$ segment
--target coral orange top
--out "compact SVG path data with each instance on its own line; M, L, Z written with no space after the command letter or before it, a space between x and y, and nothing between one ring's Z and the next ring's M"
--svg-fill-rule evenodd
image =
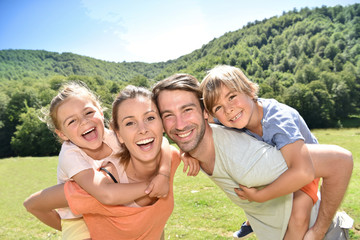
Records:
M74 182L68 181L64 187L66 198L71 209L76 214L82 214L89 230L92 240L105 239L109 240L114 239L160 239L166 223L172 212L174 207L173 186L173 181L176 170L180 162L179 152L173 148L172 158L169 195L165 198L161 198L151 206L139 207L115 206L103 205Z

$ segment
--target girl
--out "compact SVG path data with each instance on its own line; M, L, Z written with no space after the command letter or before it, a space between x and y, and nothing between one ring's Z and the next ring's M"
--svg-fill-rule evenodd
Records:
M51 101L49 114L50 118L48 124L63 142L59 156L58 175L58 183L63 183L70 180L75 182L102 203L111 205L124 204L144 196L150 192L151 197L166 196L169 188L169 179L165 176L168 176L170 171L170 162L171 156L169 152L169 147L165 144L164 148L165 154L157 175L149 186L150 179L131 184L107 184L102 181L97 180L100 173L93 170L100 168L104 163L118 159L116 155L121 149L115 134L104 127L104 116L98 100L94 94L84 86L76 83L71 83L65 85L56 97ZM89 238L89 233L80 215L74 215L69 208L62 208L57 211L47 211L44 203L38 200L41 196L42 192L38 192L26 200L24 204L28 211L46 224L54 228L62 231L63 239L84 239ZM59 214L62 220L60 226Z
M319 179L314 179L314 170L309 153L303 157L299 154L304 148L305 143L318 143L316 139L312 134L303 119L295 109L280 103L272 99L262 99L257 97L258 86L249 80L240 69L230 66L219 66L209 71L209 72L202 82L201 87L203 93L204 103L206 110L225 126L232 128L242 129L248 134L260 140L277 147L283 155L288 165L288 170L275 181L266 187L260 190L253 188L248 188L241 186L242 191L237 191L239 196L250 201L263 202L289 193L294 192L293 209L285 239L295 239L302 238L308 229L311 210L313 205L317 201L318 183ZM234 237L242 238L253 232L248 221L242 225L240 230L234 233Z

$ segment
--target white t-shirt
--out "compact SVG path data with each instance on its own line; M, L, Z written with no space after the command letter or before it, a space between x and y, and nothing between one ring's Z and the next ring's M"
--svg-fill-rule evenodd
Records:
M234 188L239 188L239 183L248 187L261 187L269 184L281 175L288 168L286 163L280 152L275 148L248 135L233 129L229 129L218 125L211 125L213 132L213 136L216 156L214 170L212 176L209 176L227 195L234 203L243 208L250 223L256 234L259 239L282 239L286 231L292 208L292 193L263 203L251 202L245 200L241 200L235 193Z
M107 162L116 159L115 154L119 152L120 148L116 135L112 130L105 129L103 142L109 146L113 151L111 155L103 159L99 160L95 160L90 157L82 150L77 146L71 142L67 141L62 144L61 150L59 156L59 161L57 171L57 180L59 184L67 181L72 180L71 178L78 173L84 170L92 168L96 170L98 169ZM82 217L72 213L69 208L62 208L57 210L58 211L62 219L68 219Z

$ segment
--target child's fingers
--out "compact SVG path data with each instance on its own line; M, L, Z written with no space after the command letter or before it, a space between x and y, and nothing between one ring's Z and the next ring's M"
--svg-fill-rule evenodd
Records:
M151 182L145 190L145 193L148 194L152 192L155 185L153 185L155 184ZM151 194L148 196L152 197Z
M189 166L189 165L188 161L183 161L184 163L183 172L186 173L187 169Z

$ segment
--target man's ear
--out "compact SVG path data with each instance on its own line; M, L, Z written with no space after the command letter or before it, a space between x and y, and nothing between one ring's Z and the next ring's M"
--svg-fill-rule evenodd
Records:
M205 110L203 110L203 115L205 120L208 120L209 116L209 113Z
M67 138L63 132L57 129L55 129L55 133L59 136L59 138L65 141L69 140L69 138Z

